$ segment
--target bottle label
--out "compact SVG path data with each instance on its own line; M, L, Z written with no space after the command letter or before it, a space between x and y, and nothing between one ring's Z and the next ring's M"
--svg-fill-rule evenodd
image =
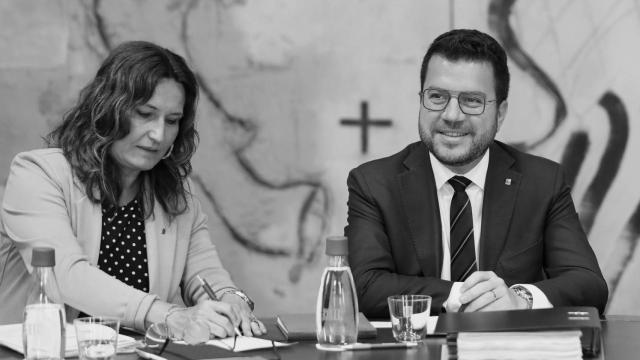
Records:
M64 358L64 345L65 335L64 308L59 304L53 304L34 304L25 306L25 316L23 326L23 342L26 360L37 359L59 359Z

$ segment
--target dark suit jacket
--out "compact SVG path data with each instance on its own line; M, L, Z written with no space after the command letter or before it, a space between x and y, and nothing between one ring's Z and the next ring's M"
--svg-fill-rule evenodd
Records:
M490 149L490 157L484 192L479 255L479 270L492 270L505 281L508 286L518 283L534 284L543 292L554 306L595 306L602 314L608 298L608 289L575 210L569 187L565 182L560 166L552 161L521 152L495 140ZM442 233L437 194L429 156L425 145L417 141L395 155L366 163L352 170L348 178L348 224L344 231L349 240L349 259L356 284L360 308L369 317L388 317L387 296L398 294L425 294L433 296L432 314L437 314L450 292L452 282L440 279L442 264Z

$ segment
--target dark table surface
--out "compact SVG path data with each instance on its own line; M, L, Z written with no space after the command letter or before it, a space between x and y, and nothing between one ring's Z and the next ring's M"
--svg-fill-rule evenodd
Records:
M342 360L365 359L444 359L445 337L427 337L418 348L406 349L384 349L338 352L329 352L316 350L315 341L304 341L291 346L278 348L276 353L273 349L257 350L239 353L235 353L211 346L202 346L192 347L186 356L182 348L177 345L170 345L162 356L168 359L178 359L182 360L242 357L256 359L293 359L312 360L316 359L327 360L338 359ZM608 316L606 320L602 320L603 350L598 358L615 360L630 359L640 359L640 317L632 316ZM268 327L268 333L267 338L279 341L285 340L275 324L275 319L262 319ZM390 329L379 329L377 338L363 340L363 342L388 342L393 341ZM0 347L0 359L9 359L14 360L23 359L23 355L6 348ZM129 360L138 359L137 354L119 354L116 360Z

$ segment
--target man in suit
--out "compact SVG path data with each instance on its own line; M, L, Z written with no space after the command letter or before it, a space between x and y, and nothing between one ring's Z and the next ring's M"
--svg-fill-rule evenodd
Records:
M421 141L411 144L397 154L363 164L349 173L348 225L344 230L349 240L349 259L355 279L361 311L370 317L388 317L387 297L396 294L425 294L433 296L432 313L437 314L443 307L448 311L479 311L571 306L594 306L603 313L608 297L608 289L594 254L579 221L570 192L559 165L549 160L523 153L494 139L506 116L509 79L506 54L501 46L490 36L475 30L453 30L437 37L424 56L421 72L419 127Z

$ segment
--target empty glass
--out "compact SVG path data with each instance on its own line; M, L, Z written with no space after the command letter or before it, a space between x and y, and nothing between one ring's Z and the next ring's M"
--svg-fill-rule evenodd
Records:
M420 341L425 337L427 330L427 323L430 311L431 301L431 297L427 295L394 295L387 298L389 308L392 327L392 332L395 339L400 342L415 342Z
M157 353L160 354L162 353L168 344L171 338L169 329L165 323L154 323L147 329L145 333L144 344L147 348L158 349Z
M97 316L95 317L88 317L75 319L73 323L75 328L78 347L78 355L81 360L110 360L115 358L117 347L117 343L119 327L119 320L115 318Z

